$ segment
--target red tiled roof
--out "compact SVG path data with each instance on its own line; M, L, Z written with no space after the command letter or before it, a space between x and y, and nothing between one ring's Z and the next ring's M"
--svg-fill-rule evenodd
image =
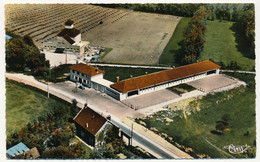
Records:
M124 93L135 90L144 88L149 87L153 85L162 83L173 80L179 79L197 74L205 72L212 70L218 69L222 66L220 66L211 61L207 60L205 61L204 61L179 67L171 69L145 75L137 77L124 80L111 85L109 86L120 92Z
M70 38L70 37L66 35L62 37L71 44L74 44L76 42Z
M72 38L74 38L81 33L80 32L79 30L74 28L70 29L64 28L57 36L63 37L67 35L68 36Z
M83 108L79 113L74 119L74 121L78 124L83 128L93 135L97 135L96 134L101 128L105 123L107 120L103 117L91 109L89 108Z
M100 69L96 68L92 66L81 63L79 64L77 64L69 67L69 68L84 74L86 74L90 76L93 76L99 74L104 73L104 71Z
M74 21L73 21L69 19L65 22L65 25L70 25L74 24Z

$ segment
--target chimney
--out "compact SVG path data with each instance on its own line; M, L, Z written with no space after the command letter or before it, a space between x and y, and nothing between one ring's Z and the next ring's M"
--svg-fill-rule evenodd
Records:
M116 82L119 82L119 76L116 77Z
M88 107L87 103L84 104L84 109Z
M86 123L86 127L88 128L88 123Z

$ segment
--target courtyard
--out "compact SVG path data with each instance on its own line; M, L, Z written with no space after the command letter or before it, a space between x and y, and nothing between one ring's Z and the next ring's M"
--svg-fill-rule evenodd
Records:
M238 83L238 85L240 85L239 83L240 81L234 78L228 77L224 75L215 75L201 79L189 82L188 84L194 87L195 87L200 90L207 93L207 92L211 92L219 89L228 90L230 87L231 89L233 84L234 85Z

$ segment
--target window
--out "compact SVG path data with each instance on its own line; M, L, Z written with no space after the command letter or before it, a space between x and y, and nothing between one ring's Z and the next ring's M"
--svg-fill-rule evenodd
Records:
M81 133L81 137L84 137L85 134L82 130Z

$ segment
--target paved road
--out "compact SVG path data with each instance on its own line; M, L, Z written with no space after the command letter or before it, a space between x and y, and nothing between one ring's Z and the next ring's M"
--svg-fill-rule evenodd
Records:
M252 74L256 74L256 72L252 71L246 71L232 70L220 70L223 72L234 72L239 73Z
M172 67L168 67L156 66L149 66L135 65L129 65L115 64L109 64L95 63L86 63L89 65L96 66L94 65L99 66L114 67L120 67L135 68L146 68L161 69L172 69Z
M151 151L156 153L159 157L160 158L167 159L180 158L175 154L164 148L158 144L154 142L150 139L144 136L138 132L134 130L133 133L133 140L134 140L144 146L151 150ZM128 126L119 121L112 118L111 119L112 123L113 123L120 127L121 130L129 136L131 136L131 128Z
M127 107L121 103L110 99L103 96L93 90L89 90L86 94L90 94L88 97L88 102L91 108L101 114L106 115L110 114L114 122L124 130L129 133L129 127L120 121L120 117L122 117L126 114L130 113L135 110L133 110ZM140 143L143 148L152 154L156 153L155 154L159 156L159 158L179 158L175 154L164 148L147 137L137 132L134 132L134 141L136 140L137 143ZM77 93L73 93L69 87L71 87L73 83L63 85L55 84L49 85L49 89L50 93L67 101L71 102L76 97L79 104L83 105L86 103L86 96L83 95L83 91L79 90ZM39 82L35 80L32 76L26 76L22 74L14 74L6 73L6 77L35 87L43 90L47 92L47 85ZM108 111L103 111L107 109ZM178 151L182 152L181 150Z

